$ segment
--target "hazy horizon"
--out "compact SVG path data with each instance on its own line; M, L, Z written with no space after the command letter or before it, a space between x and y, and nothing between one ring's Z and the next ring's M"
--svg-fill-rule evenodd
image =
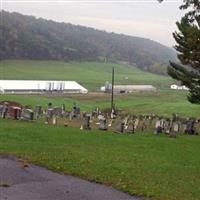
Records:
M175 22L179 20L184 12L179 10L182 0L166 0L162 3L158 3L157 0L141 0L123 1L117 0L113 1L109 0L105 1L95 0L54 1L48 0L29 0L31 1L23 0L1 0L1 10L12 12L18 12L22 14L35 16L51 20L89 27L101 30L134 36L151 39L167 46L171 47L176 44L172 36L172 32L176 30Z

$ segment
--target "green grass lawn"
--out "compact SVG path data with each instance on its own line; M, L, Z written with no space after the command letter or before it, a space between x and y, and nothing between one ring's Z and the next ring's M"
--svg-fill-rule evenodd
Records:
M91 62L72 62L50 61L42 61L20 60L5 60L0 62L0 79L17 79L48 80L73 80L78 82L90 90L99 90L100 86L104 85L106 81L111 82L111 77L112 67L116 68L115 69L115 80L116 84L152 84L160 88L169 86L172 81L169 77L161 76L142 71L134 66L130 65L109 63ZM125 78L128 77L128 79Z
M200 150L199 146L200 142L200 137L180 135L175 139L171 139L166 136L156 136L151 133L137 133L133 135L122 135L94 130L86 132L73 128L69 128L48 126L40 123L5 120L0 119L0 153L12 154L22 158L27 159L31 162L48 168L52 170L78 176L88 180L103 183L134 195L149 197L155 200L200 200Z

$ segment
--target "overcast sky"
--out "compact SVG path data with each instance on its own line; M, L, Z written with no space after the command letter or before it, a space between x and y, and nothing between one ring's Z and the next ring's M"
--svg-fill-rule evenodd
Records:
M172 33L176 28L175 22L180 19L184 12L179 10L179 8L183 0L166 0L162 3L158 3L157 0L85 0L64 0L60 1L52 0L0 0L1 4L1 9L8 11L13 11L28 15L32 15L61 22L68 22L75 24L82 25L112 32L121 33L148 38L159 42L168 46L174 46L175 42L172 36Z

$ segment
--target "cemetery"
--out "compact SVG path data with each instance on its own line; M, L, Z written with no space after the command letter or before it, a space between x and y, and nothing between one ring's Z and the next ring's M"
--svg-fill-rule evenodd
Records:
M167 117L159 116L154 114L144 115L135 115L125 112L114 107L112 109L99 109L98 107L90 111L81 111L81 108L74 103L71 109L67 110L65 104L59 106L55 106L50 102L45 108L37 104L33 109L29 106L24 106L19 103L10 101L0 101L0 114L1 118L5 119L6 118L15 120L40 121L46 124L51 125L58 125L68 127L74 127L79 128L82 130L87 130L96 129L106 131L110 131L121 134L126 133L132 134L143 131L152 131L156 136L162 133L170 136L168 137L176 138L177 134L183 133L190 135L198 135L200 130L200 120L195 118L187 118L181 117L173 113L171 117Z

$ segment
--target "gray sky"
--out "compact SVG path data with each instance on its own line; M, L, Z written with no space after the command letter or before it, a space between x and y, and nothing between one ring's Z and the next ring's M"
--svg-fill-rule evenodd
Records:
M143 37L152 39L166 45L171 46L175 45L175 42L172 36L172 33L176 28L175 22L180 19L184 11L180 11L178 7L180 6L183 0L166 0L162 3L159 3L155 0L69 0L61 0L63 1L55 0L0 0L1 4L1 9L18 12L23 14L32 15L61 22L68 22L75 24L82 25L108 31L111 32L122 33L130 35Z

